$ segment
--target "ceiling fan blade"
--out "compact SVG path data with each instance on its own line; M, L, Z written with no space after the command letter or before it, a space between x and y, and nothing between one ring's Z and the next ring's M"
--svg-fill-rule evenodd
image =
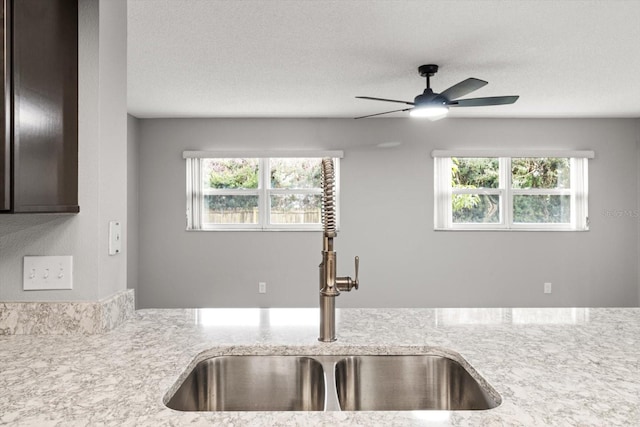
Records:
M409 105L414 105L414 103L412 102L405 101L379 98L362 96L356 96L356 98L361 99L374 100L379 101L394 102L399 103L403 103Z
M353 118L356 119L360 119L365 118L382 115L397 112L402 112L411 110L411 108L405 108L407 109L402 109L389 111L381 113L379 113L368 115L357 117Z
M492 97L476 98L453 101L448 102L447 105L451 107L464 107L483 106L502 105L515 103L518 100L519 96L500 96L498 97Z
M488 84L488 82L479 79L473 78L469 78L447 89L439 94L449 100L453 100L460 97L464 96Z

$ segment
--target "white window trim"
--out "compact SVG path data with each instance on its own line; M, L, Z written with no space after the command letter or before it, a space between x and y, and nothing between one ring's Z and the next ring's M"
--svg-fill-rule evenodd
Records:
M565 150L543 149L456 149L454 150L434 150L430 153L432 158L447 157L478 157L482 158L489 157L505 157L518 158L525 157L534 158L538 157L575 158L582 158L593 159L596 153L592 150Z
M232 151L228 150L220 151L186 150L183 153L183 159L194 158L326 158L326 157L339 159L344 157L344 152L340 150L327 151L319 150L310 150L306 151L296 150L281 150L266 151L262 150L242 151Z
M434 230L439 231L474 230L539 231L585 231L589 230L588 215L588 160L595 157L594 151L582 150L492 150L463 149L459 150L432 150L434 161ZM511 189L511 158L526 157L570 158L571 166L571 189ZM571 218L569 224L535 223L513 223L512 204L513 196L518 194L535 195L571 195ZM450 174L452 157L491 157L499 159L501 188L493 189L452 189ZM452 223L452 204L451 199L453 194L499 194L501 202L499 223Z
M322 231L322 224L270 224L271 202L271 194L322 194L322 190L312 189L269 189L267 185L270 179L269 160L273 158L324 158L329 157L334 159L336 206L336 224L339 229L340 217L339 211L340 199L340 174L339 159L344 157L344 151L204 151L187 150L183 152L183 157L186 161L186 231ZM258 189L219 190L213 189L204 190L202 186L202 161L207 158L257 158L260 164L259 169L260 173ZM257 224L203 224L203 197L210 194L241 195L258 195L259 220Z

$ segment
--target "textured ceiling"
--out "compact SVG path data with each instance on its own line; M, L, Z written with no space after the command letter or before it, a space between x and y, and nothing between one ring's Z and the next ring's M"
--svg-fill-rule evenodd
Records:
M521 95L516 105L452 109L452 117L640 117L640 0L576 1L503 1L481 0L468 1L278 0L128 0L128 111L139 118L162 117L352 117L402 108L402 104L357 100L355 95L410 100L423 91L425 82L416 72L419 65L433 63L440 65L440 71L431 81L436 93L470 76L489 81L488 85L466 97Z

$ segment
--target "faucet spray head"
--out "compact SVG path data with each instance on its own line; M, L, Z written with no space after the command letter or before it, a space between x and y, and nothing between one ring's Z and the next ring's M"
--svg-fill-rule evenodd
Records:
M333 238L337 235L336 230L335 199L335 175L333 159L329 158L323 158L321 163L322 169L322 173L321 184L323 189L322 208L322 222L324 230L324 236L328 238Z

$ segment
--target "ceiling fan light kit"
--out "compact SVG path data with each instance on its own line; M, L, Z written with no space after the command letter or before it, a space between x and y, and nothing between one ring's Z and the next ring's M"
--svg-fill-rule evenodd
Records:
M432 64L419 66L418 71L421 76L426 78L426 88L423 93L414 98L414 102L362 96L358 96L355 98L380 101L402 103L413 107L356 117L356 119L372 117L391 113L409 111L410 117L424 117L430 120L437 120L445 117L448 113L450 107L461 107L486 106L512 104L518 100L519 96L508 96L490 97L466 99L457 99L485 86L489 82L474 78L469 78L447 89L441 93L434 93L430 86L430 79L438 70L438 65Z
M447 116L449 109L447 106L441 105L425 105L423 106L417 106L413 108L409 111L409 115L412 117L426 118L433 121L441 119Z

